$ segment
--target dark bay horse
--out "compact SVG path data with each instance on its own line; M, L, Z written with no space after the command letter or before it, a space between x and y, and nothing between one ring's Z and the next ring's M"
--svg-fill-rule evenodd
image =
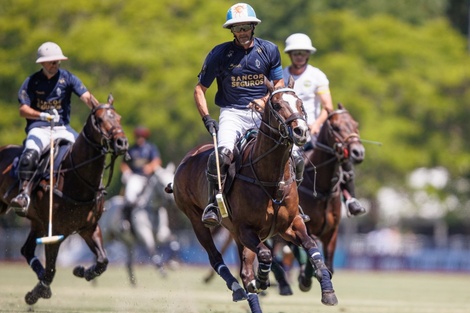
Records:
M290 78L288 88L275 89L270 82L266 82L270 94L269 99L264 108L259 108L262 113L262 121L255 140L251 141L239 156L235 158L238 168L230 189L225 189L225 198L230 214L221 222L228 229L236 242L241 263L240 276L243 282L244 290L229 270L215 244L210 231L201 221L202 212L207 203L207 182L205 170L209 155L213 150L213 145L201 145L191 150L181 162L176 171L172 190L168 186L169 192L173 191L177 205L189 219L200 243L207 252L211 266L224 280L235 301L247 299L252 312L261 312L257 294L269 286L269 276L272 260L271 250L264 244L265 240L278 234L286 240L304 248L307 252L310 260L314 265L322 291L322 304L335 305L337 301L330 278L330 274L323 262L320 252L314 240L308 235L306 227L299 213L297 188L291 156L293 144L302 145L306 142L308 129L302 103L293 90L294 80ZM256 276L253 268L256 257L258 265Z
M53 219L52 234L66 237L76 232L83 238L90 249L96 255L96 263L87 269L78 265L74 270L74 275L85 279L89 281L103 273L106 269L108 260L103 244L101 233L98 223L102 213L105 196L105 187L102 180L106 165L107 154L111 154L111 160L109 166L109 179L111 179L115 159L120 155L127 153L128 142L120 123L121 116L113 108L113 100L110 95L107 104L102 104L92 101L92 109L83 128L75 142L65 153L63 160L54 175ZM26 303L32 305L40 298L50 298L52 294L50 286L56 272L56 262L61 241L45 245L45 269L35 254L37 244L35 239L47 236L49 223L49 178L41 178L38 185L34 188L31 194L31 203L26 217L31 221L30 234L20 251L37 276L39 282L25 297ZM15 196L18 185L17 178L11 173L13 160L20 155L23 147L10 145L0 148L0 214L6 213L11 199Z
M309 232L322 242L325 264L333 274L333 263L342 211L342 206L340 184L343 178L341 164L347 161L357 164L362 162L365 156L365 150L360 140L358 124L351 115L342 105L338 103L338 109L329 113L328 117L319 134L315 148L306 152L305 157L306 166L303 181L299 188L300 203L305 213L310 216L311 221L306 223ZM306 291L310 289L313 269L307 262L299 278L299 286L301 290Z

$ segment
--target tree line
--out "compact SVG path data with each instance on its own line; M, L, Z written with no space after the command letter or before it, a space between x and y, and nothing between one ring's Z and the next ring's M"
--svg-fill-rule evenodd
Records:
M366 143L366 160L357 169L357 186L359 195L373 200L378 189L385 184L403 189L405 176L415 168L444 166L454 178L470 180L470 150L465 137L469 133L470 61L467 43L468 20L462 12L464 1L450 0L425 1L349 0L311 1L307 0L269 1L254 0L250 2L262 22L256 29L256 36L275 42L279 46L284 67L290 63L283 51L285 38L293 32L303 32L310 36L318 52L310 58L310 63L325 72L329 78L334 102L342 102L360 124L361 137L382 145ZM23 143L25 122L18 114L17 91L23 80L39 68L35 61L37 48L43 41L56 41L70 60L62 62L62 67L76 74L103 103L109 92L113 93L115 104L129 138L135 125L146 125L152 129L151 140L159 146L164 162L179 162L187 151L197 144L211 141L194 106L193 91L204 57L214 45L233 39L230 32L222 28L227 10L233 2L210 0L163 1L125 0L94 1L90 0L62 1L5 0L0 3L0 56L3 61L0 71L0 110L1 145ZM89 112L75 97L73 101L72 124L79 131ZM209 103L215 96L216 84L208 90ZM119 191L119 179L115 177L113 192ZM210 108L212 115L217 116L218 109L212 104ZM450 186L453 193L459 190Z

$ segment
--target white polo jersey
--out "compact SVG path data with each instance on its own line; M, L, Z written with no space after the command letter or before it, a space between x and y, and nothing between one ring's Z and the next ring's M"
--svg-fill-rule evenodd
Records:
M308 124L312 124L319 116L322 109L320 100L317 94L324 92L329 92L329 81L326 75L319 69L308 64L306 70L300 75L292 75L295 81L294 89L297 95L303 102L307 115L307 120ZM290 75L289 70L290 66L283 68L283 77L285 82L287 83Z

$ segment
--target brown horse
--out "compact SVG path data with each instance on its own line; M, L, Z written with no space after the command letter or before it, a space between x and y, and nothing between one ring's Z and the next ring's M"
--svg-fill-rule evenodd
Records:
M103 245L101 233L98 222L102 214L106 187L102 183L102 178L105 168L107 154L111 154L111 161L109 173L109 179L111 179L114 162L117 157L127 152L128 142L120 123L121 116L116 113L112 104L113 100L110 96L107 104L92 103L92 110L80 134L73 145L66 151L62 161L54 176L53 217L54 222L51 228L53 234L66 237L74 233L79 233L96 257L96 263L87 269L79 265L73 270L76 276L90 280L103 273L106 269L108 261ZM61 241L45 245L45 269L35 254L37 239L48 235L49 219L49 179L42 175L37 186L32 190L30 207L26 216L31 222L30 234L20 251L40 280L37 284L25 297L26 303L32 305L40 298L50 298L52 294L50 286L53 280L56 270L56 261ZM14 196L18 187L18 180L12 173L14 159L20 156L23 147L10 145L0 148L0 214L4 214L8 209L9 203Z
M305 158L306 165L303 181L299 188L300 203L305 213L310 216L311 221L306 223L309 233L322 241L325 264L333 274L333 262L341 216L341 197L340 184L343 178L341 164L347 161L356 164L363 162L365 150L360 140L358 124L342 105L338 103L338 110L330 112L319 134L314 150L307 151ZM301 290L306 291L310 289L313 270L308 261L299 278L299 286Z
M199 242L207 252L211 266L225 281L235 301L247 299L252 312L261 312L257 293L269 287L269 276L272 260L271 251L263 242L278 233L286 240L302 247L307 251L310 260L314 265L322 290L322 304L335 305L337 301L330 279L330 274L324 264L315 241L308 234L305 225L299 213L297 188L291 156L293 144L302 145L306 142L308 129L302 103L292 88L295 81L290 78L288 88L275 89L270 82L266 82L270 96L265 108L260 109L262 116L261 125L255 140L248 142L246 149L233 159L238 166L230 189L225 188L225 198L229 211L229 217L224 218L222 224L229 230L237 245L241 264L240 274L244 287L244 291L226 265L212 238L210 229L206 228L201 220L203 210L207 203L207 182L205 170L208 158L213 149L212 145L207 144L196 147L187 154L178 167L174 179L174 194L177 205L184 212L191 222ZM253 266L256 256L258 261L257 275L255 275ZM226 187L231 184L227 180Z

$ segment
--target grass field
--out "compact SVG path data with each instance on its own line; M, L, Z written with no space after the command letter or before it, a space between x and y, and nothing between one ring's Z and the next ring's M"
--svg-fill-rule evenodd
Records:
M71 268L58 268L55 280L52 285L52 299L41 299L33 306L28 306L24 301L25 294L33 288L37 282L33 273L26 264L0 263L0 312L104 312L209 313L245 313L250 311L247 301L235 303L231 301L231 294L220 277L216 277L210 284L204 284L201 279L208 272L208 268L183 266L169 272L165 279L156 270L149 266L138 267L136 271L137 287L130 287L124 267L116 265L111 266L95 284L73 277ZM320 292L318 284L314 283L312 290L306 293L300 292L296 284L292 284L294 296L279 296L276 285L269 288L266 295L261 297L261 304L264 313L314 313L318 312L349 313L470 313L470 273L429 273L344 271L338 270L335 274L333 281L340 304L331 308L320 304Z

